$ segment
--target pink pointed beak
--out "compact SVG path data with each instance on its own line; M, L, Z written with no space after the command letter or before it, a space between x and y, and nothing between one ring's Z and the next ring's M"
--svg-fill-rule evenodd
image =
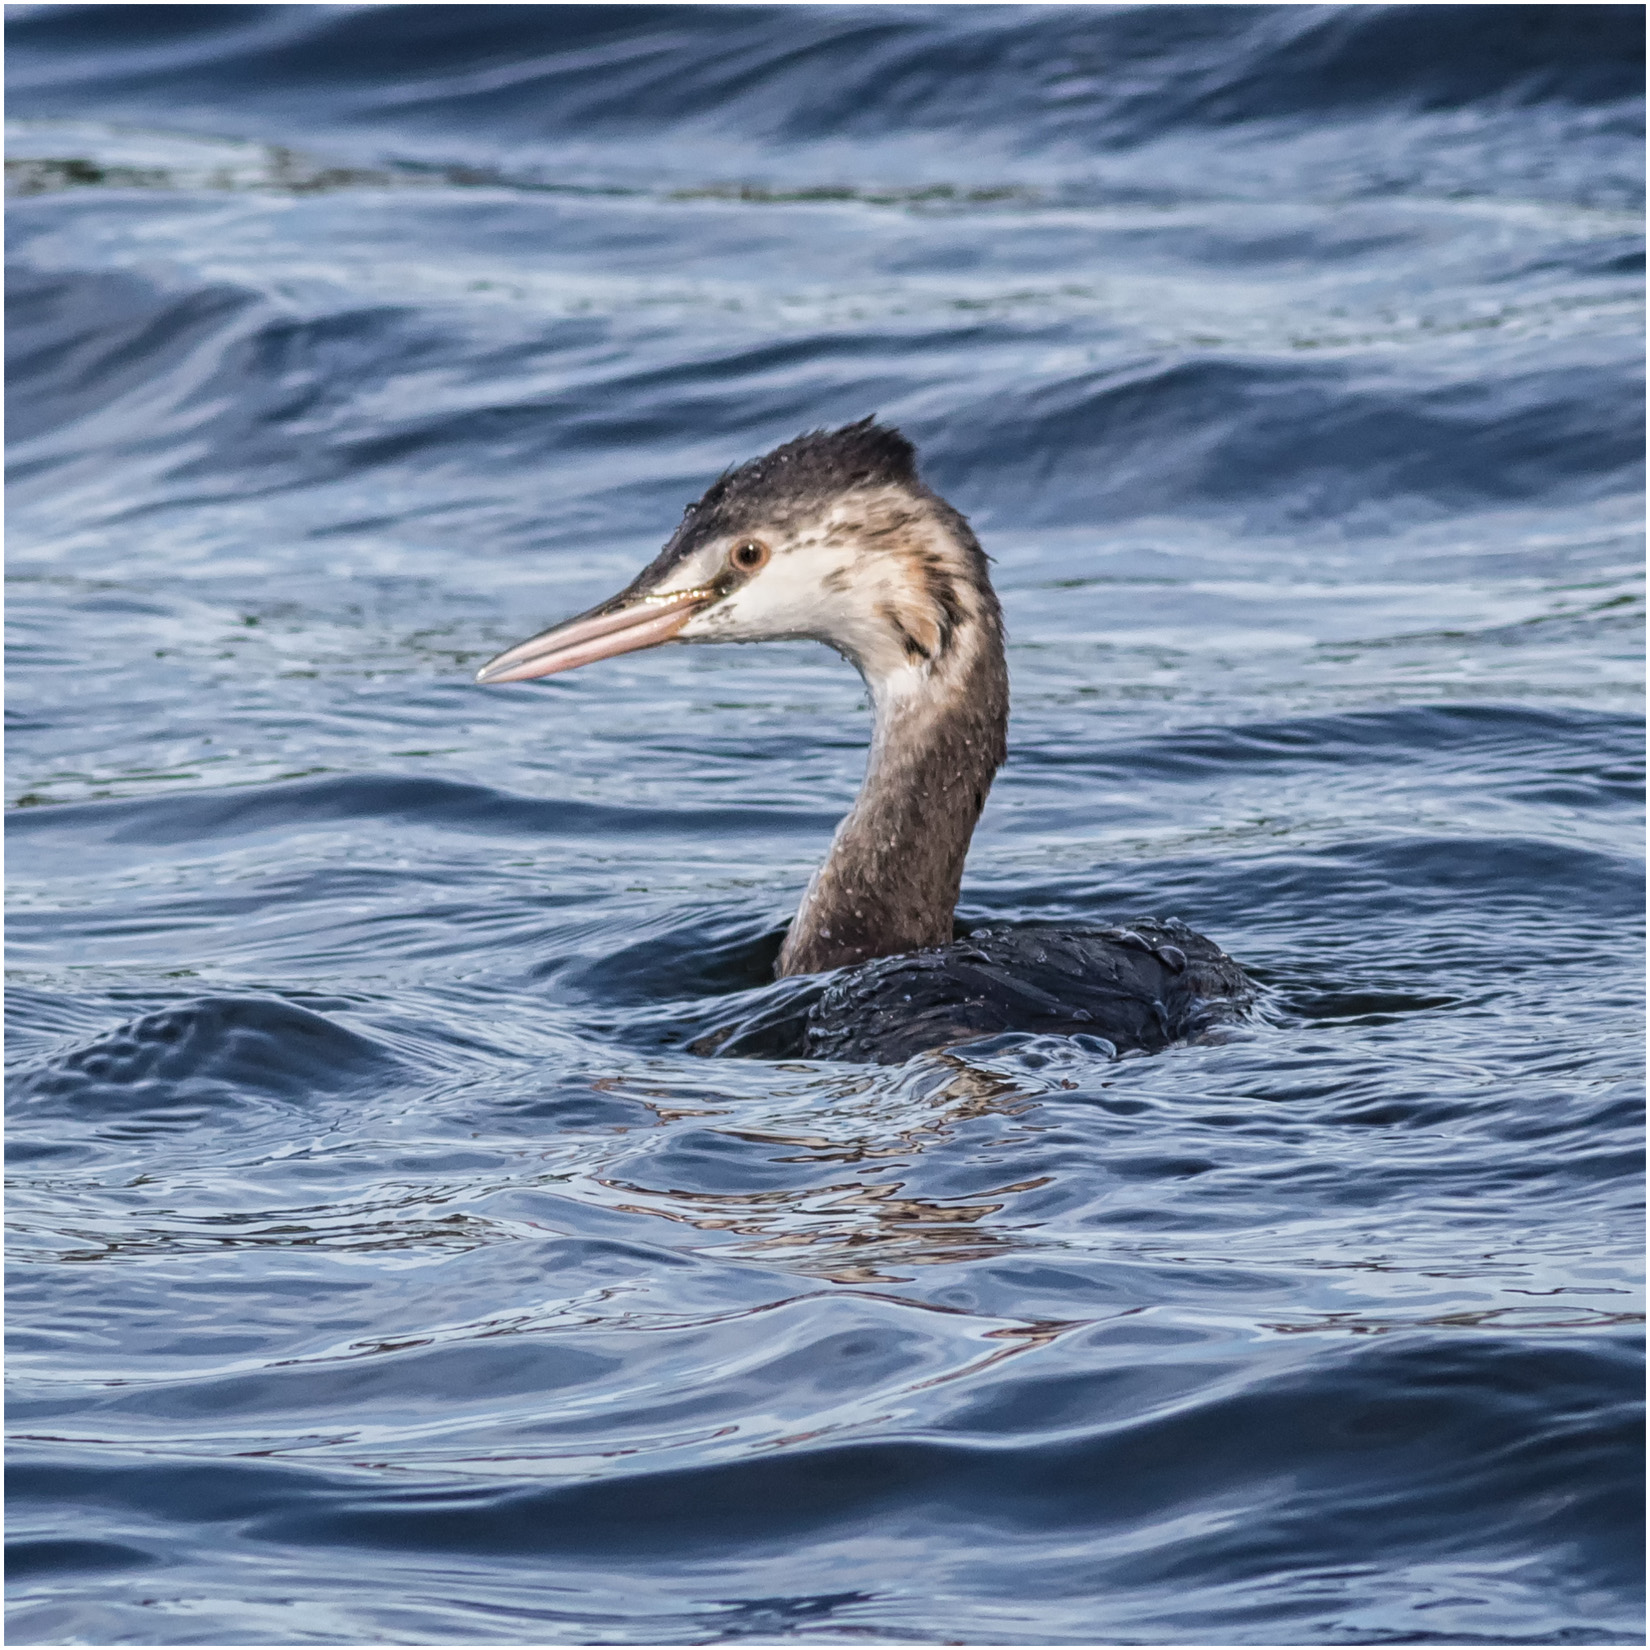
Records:
M560 673L605 658L657 645L675 637L693 614L717 598L718 590L702 588L637 597L622 596L511 647L484 665L476 675L477 682L488 685L528 680Z

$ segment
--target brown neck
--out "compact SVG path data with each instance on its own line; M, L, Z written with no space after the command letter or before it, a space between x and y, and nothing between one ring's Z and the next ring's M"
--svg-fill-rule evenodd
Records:
M779 976L816 972L949 942L968 846L993 778L1006 753L1008 687L1000 620L994 598L957 637L943 658L923 673L913 670L871 685L876 720L866 778L854 806L837 830L826 860L814 876L785 939L775 969Z

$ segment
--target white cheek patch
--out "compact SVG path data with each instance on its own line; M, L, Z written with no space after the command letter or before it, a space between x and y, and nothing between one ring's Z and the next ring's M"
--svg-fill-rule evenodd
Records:
M726 596L693 615L678 633L681 640L718 642L811 639L824 642L850 658L874 686L926 677L950 644L952 626L967 619L966 569L945 565L957 556L941 529L906 494L855 494L833 505L821 520L794 534L756 532L776 548L771 560ZM707 548L710 568L679 571L671 586L689 588L694 577L709 582L726 569L732 539Z
M778 555L732 599L741 605L751 624L770 628L776 633L822 635L831 628L830 591L825 581L839 566L846 569L851 559L846 553L821 546L789 550Z
M822 543L780 555L740 590L690 623L690 629L703 623L705 636L725 640L814 639L828 644L852 659L872 682L909 669L913 662L905 647L906 634L892 622L903 601L908 601L905 576L896 558L843 545Z
M844 581L850 576L852 557L847 551L816 544L783 551L734 592L692 619L682 632L684 638L702 637L723 640L833 639L840 615L834 614L832 594L824 579L840 565Z

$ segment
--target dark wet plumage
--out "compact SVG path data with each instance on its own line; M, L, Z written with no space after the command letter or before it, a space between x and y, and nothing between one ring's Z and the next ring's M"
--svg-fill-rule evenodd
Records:
M1134 919L1125 926L1097 930L1063 929L1040 925L985 927L942 947L884 957L824 978L816 991L805 992L700 1040L699 1052L762 1058L811 1058L893 1064L929 1049L1008 1032L1079 1035L1110 1046L1109 1053L1157 1052L1235 1017L1253 1001L1256 989L1239 965L1203 936L1176 920Z

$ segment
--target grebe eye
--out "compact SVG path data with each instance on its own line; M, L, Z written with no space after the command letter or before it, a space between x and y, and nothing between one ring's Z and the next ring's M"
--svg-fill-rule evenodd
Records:
M731 560L736 567L747 572L757 570L765 564L770 554L768 547L761 542L752 540L741 543L732 552Z

